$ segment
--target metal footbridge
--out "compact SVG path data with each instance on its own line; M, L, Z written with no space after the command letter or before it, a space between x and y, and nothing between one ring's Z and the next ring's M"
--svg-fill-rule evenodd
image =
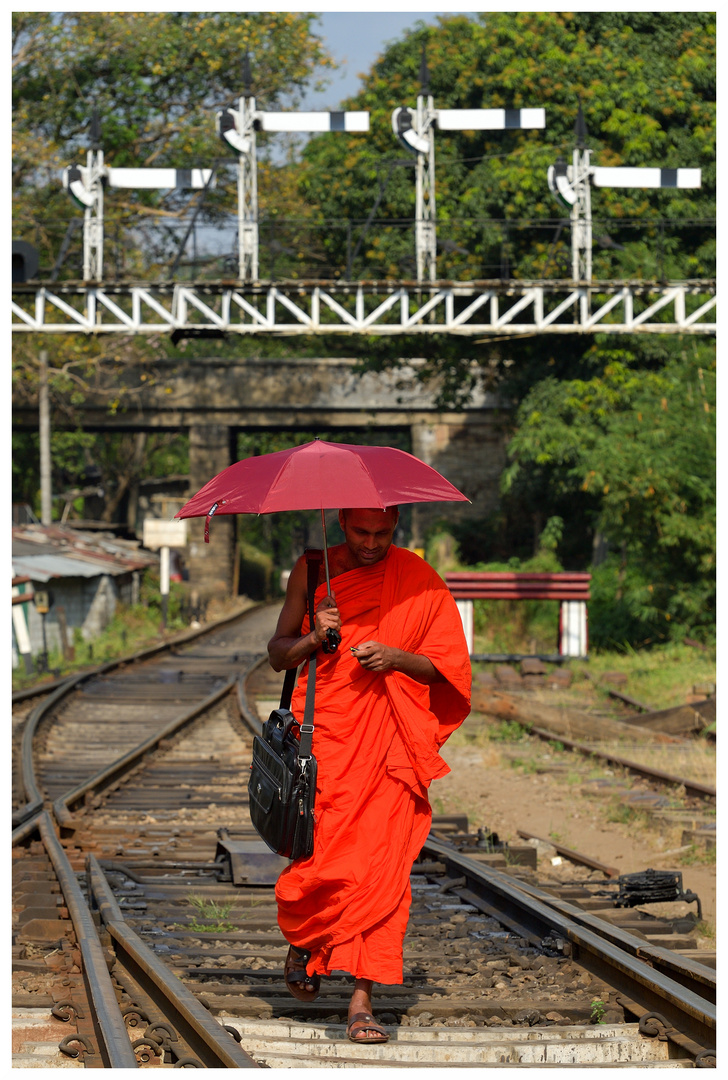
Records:
M716 331L716 281L694 280L673 282L540 280L424 281L234 281L109 283L79 282L26 283L13 285L12 333L156 334L165 333L181 336L264 335L450 335L491 338L543 334L645 333L714 335Z

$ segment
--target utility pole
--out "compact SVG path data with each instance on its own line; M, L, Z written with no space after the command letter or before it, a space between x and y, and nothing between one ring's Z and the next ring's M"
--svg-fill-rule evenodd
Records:
M52 522L51 457L50 448L50 412L48 388L48 352L42 348L39 353L39 388L38 392L39 414L40 472L41 504L41 522L43 526L49 526Z

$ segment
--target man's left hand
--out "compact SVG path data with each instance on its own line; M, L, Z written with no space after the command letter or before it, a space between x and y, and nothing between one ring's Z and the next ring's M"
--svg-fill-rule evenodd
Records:
M375 641L368 641L350 650L354 656L365 669L374 671L385 672L395 669L395 658L401 651Z
M443 676L425 655L411 653L374 641L368 641L350 649L353 655L364 669L380 673L395 671L405 674L419 682L430 685L444 680Z

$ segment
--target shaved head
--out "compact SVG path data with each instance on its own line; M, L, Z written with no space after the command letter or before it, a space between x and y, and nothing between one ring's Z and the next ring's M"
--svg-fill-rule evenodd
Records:
M347 508L339 511L339 523L345 536L345 540L351 556L358 566L372 565L384 558L391 544L398 521L399 513L397 507L388 507L383 510L379 508Z

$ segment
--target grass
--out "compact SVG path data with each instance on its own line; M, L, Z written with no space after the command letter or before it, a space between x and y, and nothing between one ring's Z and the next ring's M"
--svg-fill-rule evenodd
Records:
M140 603L135 605L119 605L115 616L102 632L91 641L85 642L79 630L75 631L74 649L75 655L73 660L67 661L60 652L49 652L48 665L51 673L58 671L57 678L158 644L162 639L161 616L158 608ZM27 675L24 669L17 668L12 675L12 689L18 690L37 683L41 676L37 671ZM180 617L172 617L167 619L167 633L173 634L185 629L187 624Z
M639 810L615 797L611 801L606 813L606 820L613 823L627 825L633 827L646 828L651 824L650 817L643 810Z
M196 911L198 915L184 927L178 924L178 928L200 933L225 933L234 932L240 929L239 923L250 917L250 912L244 912L237 916L238 921L234 923L227 919L236 902L221 903L193 894L188 894L186 900ZM253 908L266 902L262 899L253 900L250 906Z
M526 774L533 774L537 772L539 768L538 762L537 762L530 758L525 758L515 757L510 759L509 763L512 768L519 769Z
M74 660L66 661L61 653L53 651L48 656L49 677L58 678L159 644L166 638L189 628L189 621L181 617L181 604L186 595L184 587L177 583L171 583L168 616L166 630L162 630L158 595L147 599L143 585L142 602L134 605L118 605L115 615L106 628L91 641L84 641L79 628L74 629ZM27 674L23 666L12 671L12 691L20 690L38 683L43 676L37 671Z
M528 729L522 725L515 721L509 721L505 720L488 726L487 735L489 740L497 742L518 742L523 740L528 734Z
M682 853L679 858L680 864L686 866L703 865L707 866L711 865L716 866L716 848L700 845L691 844L689 850Z
M601 999L594 998L591 1003L590 1022L593 1024L601 1024L607 1008Z
M194 932L233 932L239 929L237 925L226 920L234 905L233 902L222 904L191 894L186 897L189 904L194 908L198 914L186 927Z
M683 704L697 683L716 683L716 650L706 652L681 644L671 643L649 649L596 652L590 654L588 661L572 660L570 667L576 678L589 677L596 685L606 672L616 671L627 675L627 684L623 689L629 696L657 710ZM606 697L608 687L604 685L603 692Z

